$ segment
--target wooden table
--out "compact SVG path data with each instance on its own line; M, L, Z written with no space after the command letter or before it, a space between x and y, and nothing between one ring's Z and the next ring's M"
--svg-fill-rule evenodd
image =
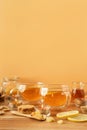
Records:
M31 119L25 117L21 117L13 115L12 115L9 113L4 114L6 115L0 116L0 130L87 130L87 122L80 123L72 122L65 120L63 124L61 124L61 125L56 122L48 123L45 121L39 121Z

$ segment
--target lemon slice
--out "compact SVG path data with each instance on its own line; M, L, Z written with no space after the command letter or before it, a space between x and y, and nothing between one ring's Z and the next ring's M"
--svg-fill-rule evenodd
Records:
M70 121L77 122L83 122L87 121L87 115L85 114L80 114L74 117L70 117L66 118Z
M73 111L62 112L57 114L56 116L59 118L64 118L76 116L80 113L79 112L78 110L71 110Z

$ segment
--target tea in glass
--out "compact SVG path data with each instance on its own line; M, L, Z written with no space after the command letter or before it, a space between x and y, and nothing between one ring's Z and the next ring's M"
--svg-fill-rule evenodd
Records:
M40 100L41 96L40 89L41 89L39 85L36 83L23 83L25 84L20 84L18 87L18 88L23 99L30 102Z
M4 92L5 97L4 104L7 105L12 109L16 108L19 102L19 99L20 95L18 93L17 85L19 81L19 77L15 76L11 77L12 76L8 77L4 77L2 80L3 94Z
M84 99L85 97L85 92L84 88L85 84L82 82L73 82L73 87L71 93L71 99L72 103L75 99Z
M23 92L21 93L22 97L26 100L31 101L39 100L41 96L40 93L40 88L28 88Z
M69 98L68 100L69 96L70 93L69 92L68 86L57 84L51 84L49 85L48 86L48 91L44 98L44 103L47 104L52 107L63 107L67 105L68 105Z
M56 115L56 111L57 112L62 109L68 106L70 102L70 96L71 98L69 88L67 85L57 84L47 84L49 85L44 85L46 86L41 88L42 101L41 105L42 103L42 107L40 108L42 112L43 113L44 113L48 116L51 114Z
M62 91L57 91L53 89L54 90L49 90L47 94L44 98L45 105L46 104L47 104L51 106L61 106L66 104L66 99L67 101L66 96Z

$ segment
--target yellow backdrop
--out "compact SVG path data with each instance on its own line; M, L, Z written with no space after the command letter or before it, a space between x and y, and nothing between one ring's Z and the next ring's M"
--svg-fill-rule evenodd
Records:
M26 79L26 78L30 81L41 81L51 83L70 83L73 81L87 81L87 0L0 0L0 77L12 75L18 75L18 76Z

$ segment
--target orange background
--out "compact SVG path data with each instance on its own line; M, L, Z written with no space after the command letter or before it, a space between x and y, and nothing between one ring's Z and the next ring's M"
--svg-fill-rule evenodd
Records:
M0 0L0 77L12 75L18 75L18 76L29 80L30 81L41 81L51 83L70 83L73 81L87 81L87 0Z

